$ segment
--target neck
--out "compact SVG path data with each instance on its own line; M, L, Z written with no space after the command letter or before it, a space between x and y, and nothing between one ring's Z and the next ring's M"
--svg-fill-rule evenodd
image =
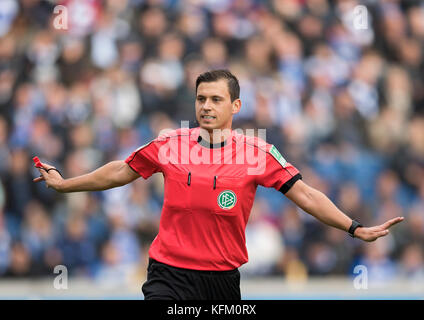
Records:
M224 129L207 129L201 130L200 134L202 138L212 144L215 144L220 143L228 139L232 132L231 128L226 128Z

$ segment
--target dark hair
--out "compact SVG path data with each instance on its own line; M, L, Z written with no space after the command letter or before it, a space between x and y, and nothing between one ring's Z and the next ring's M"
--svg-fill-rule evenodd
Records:
M200 83L205 82L213 82L217 81L221 79L226 79L227 81L229 91L231 100L232 103L236 99L238 99L240 94L240 88L238 80L230 71L223 69L215 70L205 72L199 75L196 81L196 92L197 94L197 89Z

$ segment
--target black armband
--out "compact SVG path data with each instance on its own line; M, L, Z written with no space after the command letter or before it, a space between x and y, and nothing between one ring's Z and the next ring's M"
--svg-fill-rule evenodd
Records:
M290 189L294 184L294 183L300 179L302 179L302 177L300 173L298 173L285 183L282 186L282 187L278 190L284 194L290 190Z

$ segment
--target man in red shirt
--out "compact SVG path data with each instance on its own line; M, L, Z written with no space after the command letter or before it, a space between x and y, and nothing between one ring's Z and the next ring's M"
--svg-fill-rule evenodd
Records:
M227 70L214 70L200 75L196 82L196 118L200 126L192 129L184 128L166 133L136 150L125 161L113 161L88 174L64 180L52 166L43 163L40 169L41 176L33 181L45 181L47 186L61 192L71 192L103 190L124 185L140 177L147 179L154 173L161 172L165 180L165 191L159 231L150 248L147 280L142 287L145 299L240 299L240 275L237 268L248 261L245 237L245 229L258 185L275 188L304 210L326 224L348 232L352 236L369 242L388 234L388 228L404 219L400 217L392 219L381 225L373 227L364 227L344 214L322 193L304 183L298 170L284 158L274 146L259 138L247 136L232 130L232 118L241 108L238 79Z

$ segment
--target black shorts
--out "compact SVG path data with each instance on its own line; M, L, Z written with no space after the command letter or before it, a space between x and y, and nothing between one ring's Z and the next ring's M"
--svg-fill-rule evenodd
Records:
M148 268L147 279L142 288L145 300L241 300L240 283L240 273L238 269L227 271L201 271L188 269L178 268L164 264L150 258Z

